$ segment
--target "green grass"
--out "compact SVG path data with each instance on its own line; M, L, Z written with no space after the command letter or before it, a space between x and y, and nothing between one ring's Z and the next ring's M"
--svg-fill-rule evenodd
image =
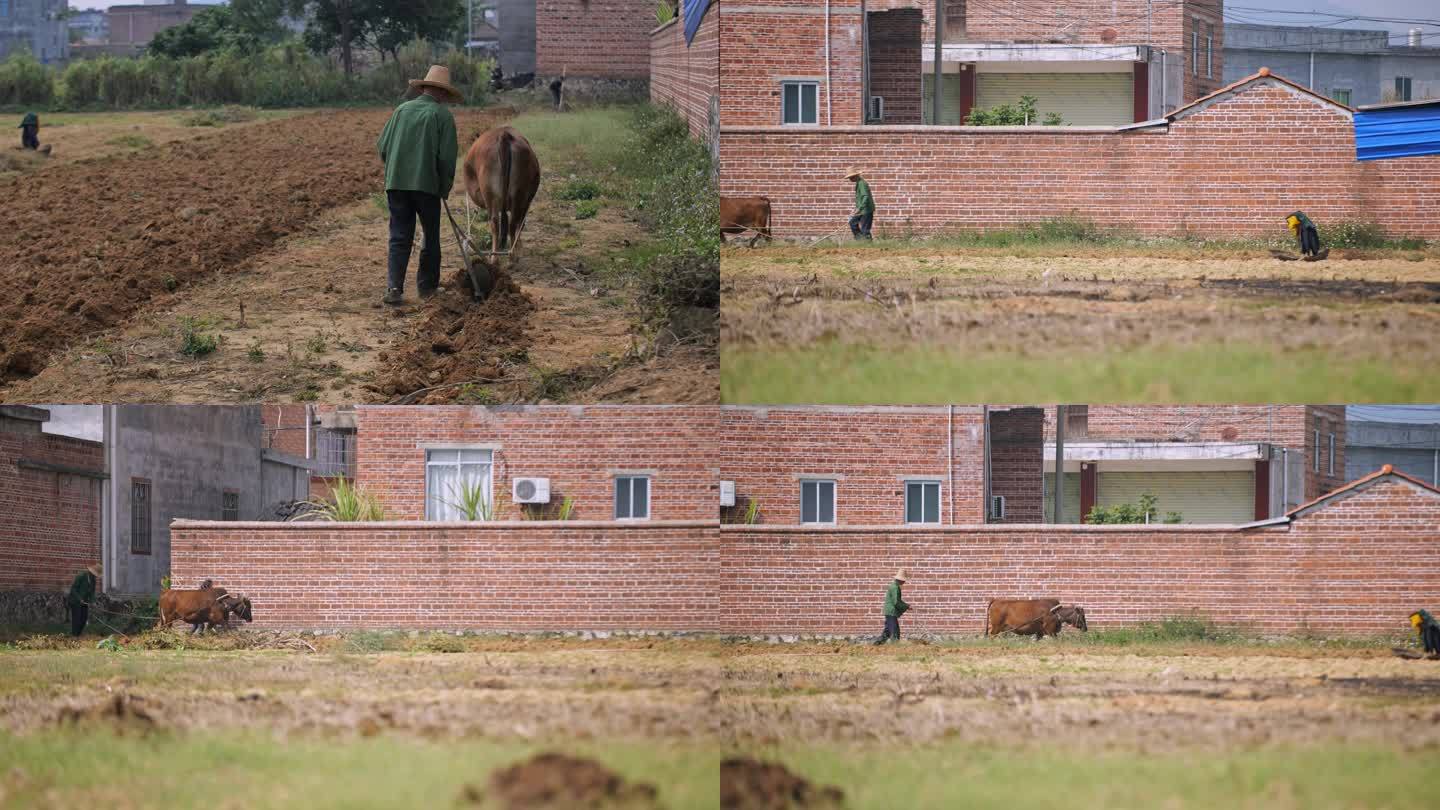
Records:
M822 746L746 753L780 761L806 779L844 789L847 810L944 807L997 808L1004 810L1062 806L1088 808L1350 808L1359 807L1418 808L1434 807L1434 775L1440 759L1434 752L1402 753L1357 745L1331 745L1308 748L1146 754L1090 748L998 749L956 743L899 749Z
M1385 358L1346 359L1322 351L1278 352L1244 345L1220 344L1198 348L1147 348L1082 356L990 353L969 356L924 346L902 349L859 346L836 342L800 349L728 346L724 349L721 373L721 398L726 403L892 404L1003 401L1250 402L1271 401L1282 391L1285 401L1412 402L1440 400L1440 377L1420 363L1397 363Z
M163 733L118 738L111 734L47 731L17 737L0 731L0 750L6 751L0 791L5 806L16 808L95 805L211 809L241 795L247 808L291 808L301 801L306 808L452 807L463 786L470 783L483 788L489 772L549 749L596 758L628 779L656 784L662 802L673 808L718 808L718 753L705 747L624 741L544 743L509 743L477 739L430 741L383 735L366 739L323 739L232 731L221 734L182 735Z

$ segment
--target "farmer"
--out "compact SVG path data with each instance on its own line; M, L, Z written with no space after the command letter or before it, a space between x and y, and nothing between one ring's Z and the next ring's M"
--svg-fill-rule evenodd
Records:
M1420 638L1424 651L1431 656L1440 656L1440 623L1427 611L1422 609L1410 614L1410 620Z
M855 184L855 209L849 220L849 226L854 239L872 240L871 231L875 207L874 201L867 181L862 177L860 169L852 168L845 178Z
M1318 257L1321 249L1317 226L1302 212L1298 210L1287 216L1287 226L1296 237L1302 256Z
M27 112L18 128L22 129L22 148L32 150L38 150L40 146L38 138L39 121L37 115L33 112Z
M66 603L70 618L72 635L77 637L82 634L88 621L88 611L95 598L97 587L97 579L101 572L100 564L92 564L76 575L66 595Z
M549 85L549 89L552 95L555 111L561 111L562 105L563 78L554 78Z
M898 642L900 638L899 618L912 607L901 598L901 588L907 580L906 573L903 568L897 571L892 582L887 589L884 606L885 622L883 634L873 643L877 645L883 645L889 638Z
M450 83L449 69L433 64L423 80L409 80L408 100L395 109L381 135L377 146L385 168L385 187L390 212L387 291L382 300L391 306L402 303L405 278L414 240L415 222L418 215L424 236L416 282L420 298L429 298L438 290L440 279L440 216L442 199L447 198L453 184L459 152L454 117L444 105L461 102L462 96Z

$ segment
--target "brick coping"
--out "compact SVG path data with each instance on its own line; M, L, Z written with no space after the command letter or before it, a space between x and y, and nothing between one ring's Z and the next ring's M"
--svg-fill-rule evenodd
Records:
M841 134L997 134L1056 135L1110 135L1134 132L1144 134L1158 133L1163 134L1169 130L1163 119L1159 124L1144 128L1128 125L1116 127L1104 126L1048 126L1038 125L1026 126L902 125L849 125L827 126L765 125L721 125L720 130L721 135L755 134L813 135L818 136Z
M319 530L330 532L384 530L416 530L443 529L490 530L615 529L643 529L714 528L719 526L718 520L645 520L623 521L567 520L447 521L426 521L420 520L356 522L304 521L230 521L183 519L176 518L170 523L172 529L198 529L266 531Z
M1160 532L1206 534L1232 534L1236 532L1272 527L1288 529L1289 518L1278 518L1246 524L1112 524L1102 525L1080 524L965 524L927 525L837 525L833 526L721 524L721 530L729 533L748 534L784 533L789 534L863 534L886 533L917 534L964 534L987 533L1005 534L1026 533L1153 533Z

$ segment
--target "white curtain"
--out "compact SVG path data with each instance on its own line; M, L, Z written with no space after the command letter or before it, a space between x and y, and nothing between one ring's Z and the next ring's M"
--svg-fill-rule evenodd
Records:
M429 450L427 454L426 497L426 519L440 521L461 521L466 519L465 514L454 504L459 502L465 487L479 485L483 487L488 503L494 504L492 486L492 450Z

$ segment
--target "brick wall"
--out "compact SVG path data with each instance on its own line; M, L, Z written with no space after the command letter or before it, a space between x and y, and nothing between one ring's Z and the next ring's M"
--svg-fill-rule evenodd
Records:
M759 501L759 520L766 524L799 524L802 477L829 477L836 480L836 523L840 525L902 524L905 519L905 478L929 478L942 480L941 519L946 524L983 522L983 441L981 409L969 406L954 408L954 446L950 473L947 479L947 424L951 416L946 407L845 408L838 407L722 407L719 444L720 479L736 481L737 505L726 520L744 514L748 500Z
M251 598L257 626L295 628L465 628L505 631L616 630L713 631L718 618L718 530L712 522L653 521L648 524L536 521L485 524L363 523L338 524L175 521L172 525L172 575L178 587L193 587L206 576Z
M816 80L820 84L817 101L819 123L839 126L863 124L862 78L863 40L860 4L835 1L830 4L830 58L829 92L831 96L827 101L824 8L818 0L778 0L762 4L720 8L720 45L724 66L724 81L721 87L721 126L779 125L781 117L781 79Z
M1306 418L1310 429L1306 437L1306 498L1314 498L1337 489L1346 482L1345 467L1346 420L1344 406L1311 406L1306 409ZM1329 437L1334 433L1334 449L1333 468ZM1317 448L1315 434L1319 430L1319 444ZM1316 470L1315 460L1319 460L1319 471Z
M101 443L42 433L39 422L13 420L0 414L0 515L5 516L0 528L0 589L15 588L57 589L67 587L73 575L89 564L100 562L100 514L101 482L93 478L19 466L22 460L99 472L105 468Z
M718 480L713 445L719 429L719 409L705 406L527 406L508 408L358 406L357 483L381 498L391 519L420 520L425 516L425 446L458 443L496 446L493 491L508 504L512 476L537 476L550 478L552 505L558 505L566 495L574 497L574 520L607 519L613 517L614 475L618 472L650 472L652 520L714 520L718 506Z
M646 79L650 69L650 32L655 23L655 3L650 0L536 0L536 72L542 76L560 76L563 70L570 77L625 79Z
M650 97L653 103L669 105L686 118L692 137L712 142L719 133L712 133L711 107L713 98L718 105L720 56L719 51L719 3L712 1L693 39L687 46L680 18L651 32L650 49Z
M884 97L884 124L922 124L921 51L921 35L922 13L917 9L897 9L890 11L869 13L870 69L870 94Z
M1015 408L1010 410L992 411L990 415L991 495L1006 497L1004 518L988 518L991 523L1043 523L1043 447L1046 412L1039 408Z
M1080 216L1102 226L1153 234L1215 236L1288 236L1282 220L1291 210L1302 209L1318 222L1323 240L1327 225L1344 220L1379 222L1390 234L1440 239L1440 156L1358 163L1355 159L1353 129L1349 115L1271 79L1262 79L1157 131L1103 132L1056 131L1047 128L861 127L818 129L734 126L725 117L721 137L721 193L769 195L776 235L822 234L846 222L854 192L843 176L848 165L864 165L877 201L877 229L932 231L949 227L994 228L1060 216Z
M1300 517L1288 526L1242 530L1222 527L978 526L937 529L819 529L767 526L724 526L720 533L722 631L744 633L878 634L884 590L895 567L905 566L912 577L904 596L920 608L903 622L907 631L981 633L987 600L997 597L1053 597L1085 606L1090 626L1100 628L1193 614L1221 624L1269 633L1405 633L1410 610L1432 603L1440 589L1440 494L1389 478Z
M306 404L262 404L260 408L263 427L263 448L286 453L303 458L306 458L306 422L308 410Z

